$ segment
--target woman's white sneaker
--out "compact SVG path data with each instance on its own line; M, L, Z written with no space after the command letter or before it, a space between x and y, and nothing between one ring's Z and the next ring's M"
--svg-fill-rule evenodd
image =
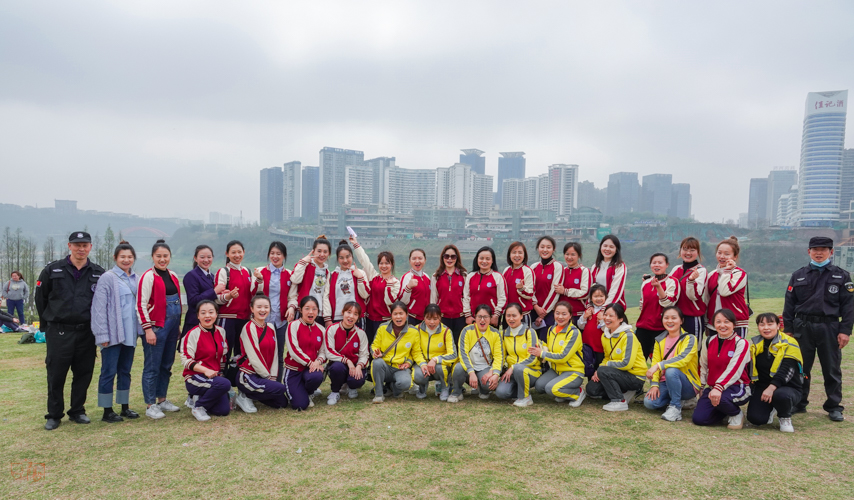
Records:
M627 401L619 401L617 402L611 402L603 406L603 410L612 412L625 411L629 410L629 406Z
M192 409L192 414L197 420L201 422L210 420L211 418L207 413L205 408L202 406L197 406Z
M359 394L358 389L348 389L348 398L353 399L358 398Z
M340 393L338 392L331 392L327 399L327 404L331 406L337 404L340 399Z
M518 399L512 404L517 407L522 407L533 406L534 403L531 396L529 396L524 398Z
M776 409L772 409L772 411L769 416L769 418L767 422L768 425L773 424L774 417L778 414L777 413Z
M779 426L781 432L793 433L794 431L791 418L779 418Z
M572 401L569 402L569 406L575 408L580 407L583 401L585 400L586 396L586 392L582 387L580 390L581 392L579 396L576 400Z
M161 411L175 412L179 412L180 408L172 403L167 399L162 402L158 403L158 405Z
M156 420L157 419L164 418L165 414L161 410L158 404L151 404L146 410L145 414L149 417Z
M382 396L375 396L372 401L373 404L379 404L384 402L384 397Z
M734 430L743 429L743 421L744 413L740 410L738 414L734 416L729 417L728 422L728 428Z
M669 405L666 410L662 415L661 418L671 422L682 420L682 414L681 409L673 405Z
M243 412L248 413L253 413L257 412L257 409L251 399L250 399L241 392L239 390L235 399L235 403Z

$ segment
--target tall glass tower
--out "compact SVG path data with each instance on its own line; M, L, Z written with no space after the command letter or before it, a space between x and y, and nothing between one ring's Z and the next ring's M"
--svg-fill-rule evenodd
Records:
M831 227L839 218L843 151L844 147L847 103L847 90L809 93L806 100L799 173L798 195L798 220L800 226L815 227Z

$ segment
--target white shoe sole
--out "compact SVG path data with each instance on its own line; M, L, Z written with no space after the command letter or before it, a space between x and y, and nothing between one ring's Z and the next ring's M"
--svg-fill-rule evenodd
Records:
M569 402L569 406L575 408L580 407L583 402L586 398L586 391L582 390L582 391L579 397L575 401L571 401Z

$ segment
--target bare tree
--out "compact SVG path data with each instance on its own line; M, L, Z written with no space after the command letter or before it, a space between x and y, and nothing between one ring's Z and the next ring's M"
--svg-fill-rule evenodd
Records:
M45 266L57 259L56 255L57 253L56 242L52 236L47 238L43 246L43 263Z

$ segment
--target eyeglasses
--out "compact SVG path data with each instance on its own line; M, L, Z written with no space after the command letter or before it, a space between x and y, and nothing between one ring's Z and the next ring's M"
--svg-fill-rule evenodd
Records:
M489 316L479 315L475 317L477 318L475 319L480 320L489 320L490 318Z
M442 257L446 260L456 260L456 255L452 254L446 254Z

